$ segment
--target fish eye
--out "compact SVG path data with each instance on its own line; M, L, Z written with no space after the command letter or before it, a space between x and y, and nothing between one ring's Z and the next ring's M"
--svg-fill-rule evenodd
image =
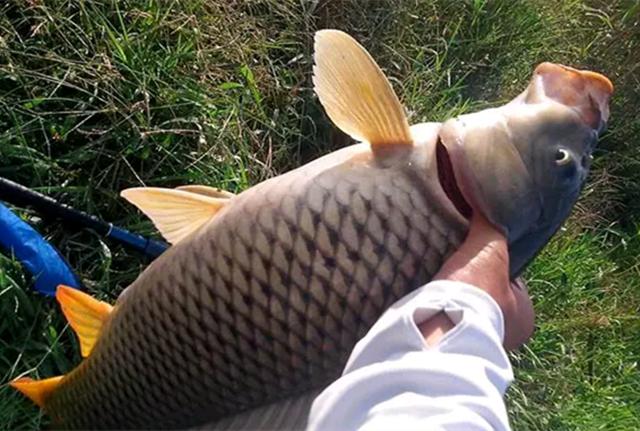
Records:
M564 149L560 148L556 151L555 157L555 161L558 166L562 166L566 165L571 161L571 157L568 151Z

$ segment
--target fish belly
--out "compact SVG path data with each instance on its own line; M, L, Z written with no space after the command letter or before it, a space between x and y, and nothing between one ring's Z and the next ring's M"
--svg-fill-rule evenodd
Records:
M67 377L46 407L68 428L170 428L195 426L265 404L323 387L340 373L354 345L393 302L430 280L446 256L461 243L466 228L433 190L440 185L404 164L400 167L377 168L366 164L351 166L339 165L319 173L297 170L259 185L236 197L228 208L189 240L179 243L158 259L133 283L124 301L118 304L91 356Z

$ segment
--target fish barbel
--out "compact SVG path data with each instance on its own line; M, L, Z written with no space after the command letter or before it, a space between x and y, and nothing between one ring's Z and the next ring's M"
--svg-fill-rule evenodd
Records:
M17 379L11 384L42 406L58 426L69 428L174 428L195 426L287 397L321 388L337 377L355 343L393 302L429 281L465 237L471 211L480 211L507 235L510 249L510 273L515 277L566 219L584 183L597 137L606 124L612 85L605 76L549 63L539 64L527 89L507 105L437 123L410 125L390 84L368 53L349 36L333 29L316 33L314 88L331 121L361 143L336 151L297 169L261 183L236 196L200 185L174 189L144 188L125 190L122 195L144 211L173 246L157 259L123 293L113 307L74 290L60 286L57 297L68 320L79 336L84 361L69 374L43 380Z

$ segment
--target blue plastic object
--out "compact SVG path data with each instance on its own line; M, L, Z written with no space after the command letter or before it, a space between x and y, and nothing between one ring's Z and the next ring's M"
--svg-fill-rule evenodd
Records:
M35 230L28 224L21 219L8 208L0 203L0 246L9 253L16 257L33 276L35 281L35 288L39 293L54 297L58 284L64 284L71 287L80 288L81 284L60 253L51 245Z

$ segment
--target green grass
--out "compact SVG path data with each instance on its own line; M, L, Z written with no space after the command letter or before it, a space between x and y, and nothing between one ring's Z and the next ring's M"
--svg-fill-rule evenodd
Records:
M346 144L348 140L330 126L313 95L310 82L313 31L328 27L344 29L358 38L380 62L410 112L411 123L441 119L504 102L522 90L535 64L547 60L602 71L616 83L609 131L601 142L590 182L571 220L526 272L538 314L537 332L527 348L513 356L518 380L507 396L514 430L640 430L640 259L640 114L640 7L637 1L609 0L514 1L510 0L321 1L267 0L228 1L184 0L7 0L0 5L0 174L44 192L64 202L144 234L153 234L151 225L117 197L120 189L138 185L208 184L237 191ZM78 345L52 300L39 297L32 291L32 282L12 258L0 256L0 384L28 371L32 377L64 373L79 362ZM143 268L146 260L90 232L77 232L22 209L21 213L63 252L89 289L101 298L113 299ZM31 404L2 384L0 388L0 424L12 429L36 429L48 423Z

